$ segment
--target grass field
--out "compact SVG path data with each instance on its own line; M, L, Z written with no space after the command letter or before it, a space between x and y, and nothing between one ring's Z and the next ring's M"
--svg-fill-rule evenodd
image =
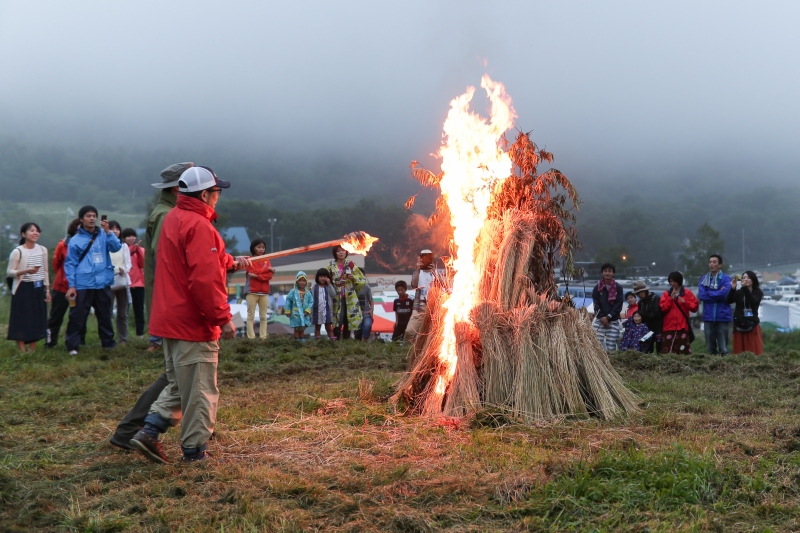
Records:
M642 413L608 422L591 419L565 419L526 428L502 413L486 411L466 421L424 419L395 412L386 400L405 365L403 347L378 344L296 342L280 336L262 343L241 339L223 343L219 369L221 400L216 438L210 445L214 460L202 464L155 466L106 442L119 419L164 366L160 359L144 352L144 340L112 351L103 351L90 331L90 346L73 359L62 350L20 355L9 342L0 341L0 531L398 531L787 531L800 529L800 353L796 335L769 340L770 354L760 357L616 355L612 362L643 401ZM165 438L168 455L179 460L178 433L172 429Z

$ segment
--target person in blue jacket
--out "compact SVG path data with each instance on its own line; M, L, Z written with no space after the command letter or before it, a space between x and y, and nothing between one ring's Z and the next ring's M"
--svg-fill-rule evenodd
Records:
M69 288L66 295L71 304L66 337L66 346L71 355L77 355L81 329L85 326L91 308L94 308L98 324L98 330L102 346L110 349L116 346L112 324L112 297L110 288L114 279L114 268L111 262L110 253L121 250L121 243L114 233L110 232L108 222L104 220L97 226L97 209L92 206L84 206L79 211L80 226L76 234L69 241L64 267Z
M313 299L312 292L307 289L308 279L304 271L298 271L294 288L286 295L285 313L290 319L290 327L294 329L294 338L301 341L305 342L305 329L311 325L311 316L313 309Z
M731 278L721 271L723 261L721 255L714 254L709 257L708 263L710 271L699 280L698 298L703 304L703 312L704 330L708 353L715 354L727 355L728 334L733 317L731 307L727 302L727 295L731 288Z

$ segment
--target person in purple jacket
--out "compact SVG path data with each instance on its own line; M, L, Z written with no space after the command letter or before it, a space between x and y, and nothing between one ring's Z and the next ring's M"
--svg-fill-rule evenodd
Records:
M731 278L721 271L723 261L721 255L714 254L709 257L708 263L710 271L699 280L698 298L703 304L703 312L704 330L708 353L713 354L727 355L728 334L733 317L731 307L727 302L727 295L731 288Z

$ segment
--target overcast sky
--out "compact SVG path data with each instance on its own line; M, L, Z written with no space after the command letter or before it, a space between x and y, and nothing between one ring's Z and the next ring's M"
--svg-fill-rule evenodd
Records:
M183 146L229 146L269 155L295 153L301 144L314 155L335 152L351 157L383 158L390 165L421 158L437 149L449 100L480 82L483 72L504 83L518 113L518 126L556 154L556 165L570 175L607 177L615 173L661 178L696 171L719 180L731 175L780 180L796 179L799 160L797 146L800 117L800 2L533 2L402 1L386 2L143 1L0 1L0 134L20 135L31 141ZM485 96L478 92L477 102L483 111Z

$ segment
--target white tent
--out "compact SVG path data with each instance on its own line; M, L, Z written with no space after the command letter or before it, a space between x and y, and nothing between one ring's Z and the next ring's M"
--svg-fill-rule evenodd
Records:
M769 301L762 301L759 310L759 317L762 322L772 322L776 324L781 328L788 329L800 329L800 305Z

